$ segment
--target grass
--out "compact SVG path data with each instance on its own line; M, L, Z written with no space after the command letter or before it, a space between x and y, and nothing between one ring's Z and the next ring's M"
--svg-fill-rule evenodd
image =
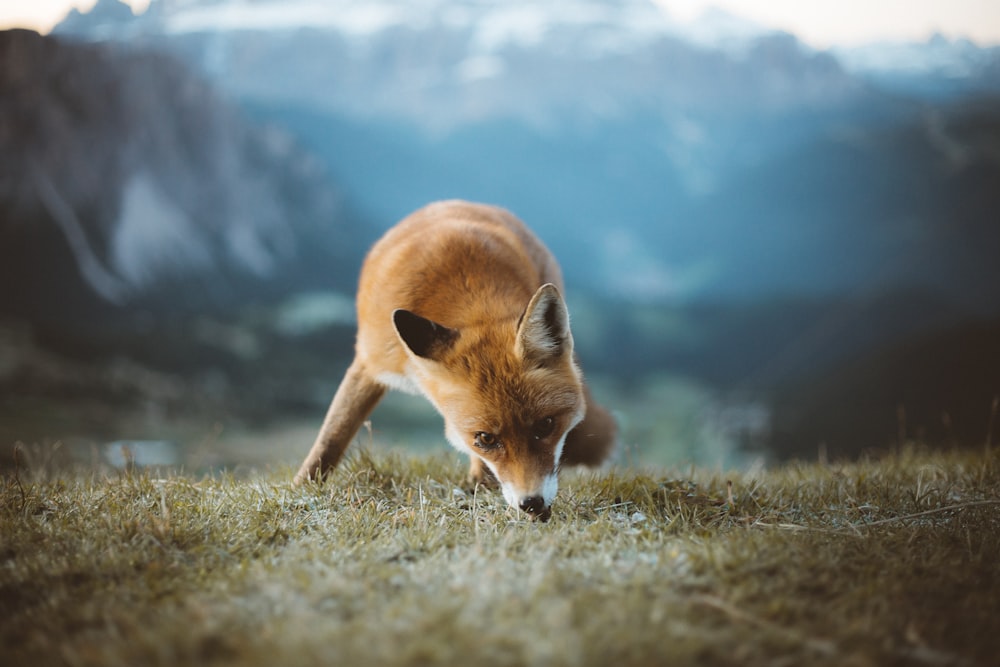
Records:
M178 473L65 471L20 467L0 480L0 665L401 665L464 664L486 665L993 665L1000 650L1000 458L996 453L934 453L910 450L885 460L838 465L800 464L727 475L701 470L630 470L565 474L550 523L531 522L507 508L499 492L464 487L462 462L452 456L408 456L361 449L325 484L292 488L291 470L198 478Z

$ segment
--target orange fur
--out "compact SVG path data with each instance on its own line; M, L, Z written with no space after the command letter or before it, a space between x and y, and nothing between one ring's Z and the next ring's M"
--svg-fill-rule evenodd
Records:
M609 455L615 438L615 423L608 412L591 401L574 358L560 270L550 253L517 217L496 207L454 201L434 203L408 216L380 239L369 253L362 268L357 298L358 330L355 358L336 394L315 443L295 478L298 483L334 468L353 436L389 387L424 394L444 418L448 441L471 456L470 477L479 483L495 476L509 503L545 520L549 515L560 463L598 465Z

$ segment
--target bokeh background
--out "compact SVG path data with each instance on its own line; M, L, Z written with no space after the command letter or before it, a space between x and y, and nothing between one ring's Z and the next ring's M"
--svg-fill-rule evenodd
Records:
M7 30L0 33L0 445L6 467L18 442L21 457L173 464L196 470L296 463L304 456L353 350L355 278L367 247L396 220L433 199L462 198L504 205L530 224L562 261L579 354L596 393L620 417L624 462L739 467L794 458L849 458L916 443L931 447L983 447L1000 437L1000 147L1000 17L990 3L952 3L952 14L975 13L965 32L928 33L926 25L883 18L909 31L889 38L870 27L899 2L798 3L785 18L755 15L747 7L703 8L697 2L582 0L152 0L134 5L101 0L40 28L4 4ZM376 446L445 449L440 420L421 400L393 394L359 438ZM923 5L909 2L903 16L919 17Z

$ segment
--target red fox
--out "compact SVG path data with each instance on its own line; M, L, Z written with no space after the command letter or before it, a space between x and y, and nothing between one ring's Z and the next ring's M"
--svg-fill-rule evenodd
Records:
M561 465L598 465L610 455L616 436L616 424L609 412L592 401L575 359L560 268L547 248L517 217L498 207L457 201L431 203L402 220L373 246L362 265L357 296L358 328L354 359L337 390L314 444L296 476L297 484L333 469L354 436L389 387L424 395L444 418L447 441L471 457L470 478L474 483L498 481L508 504L544 521L549 519Z

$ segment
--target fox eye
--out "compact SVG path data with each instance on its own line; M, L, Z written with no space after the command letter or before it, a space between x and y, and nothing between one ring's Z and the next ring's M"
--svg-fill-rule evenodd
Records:
M555 421L553 417L546 417L535 422L532 426L532 434L535 439L538 440L545 438L551 435L555 428Z
M490 451L500 447L500 441L496 434L487 432L476 432L474 436L475 445L479 448L485 451Z

